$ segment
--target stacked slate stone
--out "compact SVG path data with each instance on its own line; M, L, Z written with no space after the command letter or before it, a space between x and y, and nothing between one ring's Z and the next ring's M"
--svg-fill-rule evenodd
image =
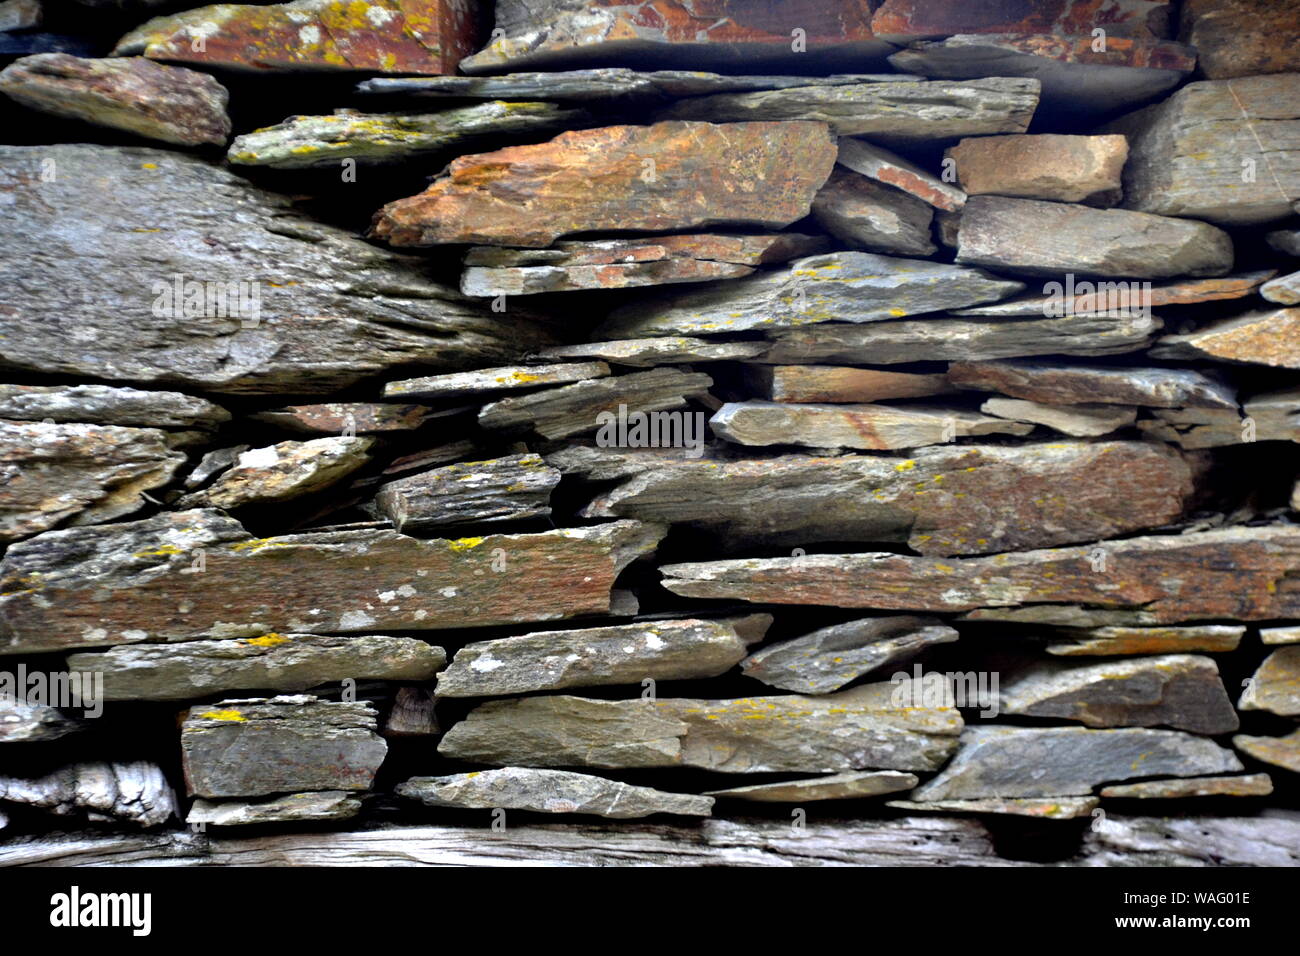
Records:
M410 862L1300 863L1300 452L1300 7L1268 0L1033 0L1011 5L932 0L682 4L665 0L313 0L175 10L175 3L0 2L3 234L0 261L0 670L101 689L95 708L12 690L0 706L0 860Z

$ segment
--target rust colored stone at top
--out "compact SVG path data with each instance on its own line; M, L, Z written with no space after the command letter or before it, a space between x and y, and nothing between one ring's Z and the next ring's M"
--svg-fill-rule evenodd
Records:
M646 127L616 126L565 133L548 142L459 157L423 194L390 203L377 213L371 232L397 246L421 246L455 242L545 248L560 236L594 230L678 230L717 225L745 225L779 229L809 214L814 195L830 174L836 158L836 144L825 123L800 121L718 124L669 120Z
M1292 0L1184 0L1181 9L1180 40L1197 48L1201 73L1207 78L1219 79L1275 73L1300 71L1300 6Z
M896 43L938 38L955 34L1012 33L1031 33L1091 36L1093 29L1102 28L1111 36L1165 38L1171 34L1173 4L1164 0L1005 0L995 3L966 0L886 0L873 16L872 31L882 39Z
M199 8L150 20L121 39L114 52L141 54L152 59L208 64L241 70L306 71L364 70L385 73L437 75L455 73L457 62L475 48L478 38L477 4L472 0L295 0L289 3L262 6L226 4Z

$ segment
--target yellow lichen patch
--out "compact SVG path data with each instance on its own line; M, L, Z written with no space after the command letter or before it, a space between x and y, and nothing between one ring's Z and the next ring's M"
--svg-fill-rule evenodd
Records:
M895 465L895 471L902 472L912 470L917 466L914 460L907 460Z
M141 558L156 556L165 556L179 554L183 553L183 549L171 544L164 545L156 549L134 553L132 557Z
M467 537L448 541L448 546L451 551L459 553L470 550L479 546L483 543L485 539L481 537Z
M262 538L241 542L237 542L231 545L231 549L236 552L247 551L258 551L265 547L278 546L287 546L293 542L281 541L274 538Z
M247 719L239 710L233 709L226 709L206 712L200 715L203 719L240 722L247 721Z
M280 634L272 632L257 638L249 638L240 642L252 646L267 647L272 647L289 642L289 638L285 637Z

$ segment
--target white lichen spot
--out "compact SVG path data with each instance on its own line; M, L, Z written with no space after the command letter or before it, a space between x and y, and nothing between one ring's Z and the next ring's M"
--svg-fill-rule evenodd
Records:
M301 43L306 46L312 46L320 43L321 37L320 29L314 25L308 25L300 28L298 35Z
M339 619L339 627L342 629L354 629L372 626L375 622L373 617L365 611L361 610L351 610L343 613Z
M471 662L469 666L474 671L482 673L490 672L504 665L504 662L494 658L489 655L484 655Z

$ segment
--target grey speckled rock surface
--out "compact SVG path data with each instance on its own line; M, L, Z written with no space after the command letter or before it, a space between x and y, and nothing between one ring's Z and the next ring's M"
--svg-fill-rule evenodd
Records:
M1053 638L1063 640L1046 646L1047 653L1057 656L1099 656L1197 652L1228 652L1236 650L1247 629L1240 625L1191 625L1182 627L1153 628L1110 626L1071 629L1052 634Z
M1168 799L1195 798L1211 796L1267 796L1273 792L1272 781L1268 774L1262 774L1147 781L1131 784L1105 787L1101 791L1102 798L1119 799Z
M54 707L28 702L25 696L27 687L6 688L6 693L0 696L0 744L54 740L79 730L84 725L65 716ZM12 675L6 675L0 686L12 679ZM15 690L16 694L9 694L7 690Z
M1054 406L1018 399L990 398L979 407L982 413L1014 421L1042 425L1064 434L1075 437L1094 437L1106 435L1136 422L1137 410L1114 405L1088 404L1065 406Z
M692 816L710 816L714 800L710 797L666 792L585 774L564 771L512 767L495 770L479 771L440 777L415 777L395 787L399 795L420 801L429 806L471 809L510 809L553 814L584 814L616 819L636 819L659 813Z
M1012 361L956 362L949 367L947 379L957 386L998 392L1034 402L1063 405L1094 403L1152 407L1237 409L1235 392L1222 381L1196 369L1087 366L1048 361L1019 360Z
M933 209L929 204L903 191L837 166L813 201L813 216L825 230L851 247L901 255L929 256L937 249L931 239L931 224Z
M384 398L455 398L502 392L533 390L544 387L602 378L610 374L609 366L602 362L580 362L538 366L524 365L484 369L394 381L384 384Z
M140 426L155 428L187 428L210 429L228 421L231 416L225 409L203 399L176 392L143 390L127 387L85 384L81 385L0 385L0 418L30 421L50 419L56 422L74 422L96 424Z
M1088 795L1096 785L1142 777L1164 775L1184 777L1241 771L1243 767L1232 752L1207 739L1176 731L1139 729L1093 730L1082 728L1031 728L984 725L965 729L957 754L939 775L913 792L913 799L924 802L959 799ZM1034 767L1035 773L1026 775L1025 767Z
M760 784L707 792L709 796L752 802L802 803L806 801L834 800L863 798L911 789L916 786L918 779L914 774L892 771L862 771L774 783Z
M367 437L326 437L301 442L289 441L242 452L229 469L221 473L210 487L180 499L177 503L181 508L212 507L231 509L283 501L320 491L338 482L367 463L374 439Z
M382 486L375 500L378 511L389 518L399 532L408 533L468 524L494 524L547 516L551 513L550 494L562 477L559 471L546 465L538 455L529 453L480 462L460 462L393 481Z
M145 761L124 762L86 762L69 765L40 778L0 777L0 804L7 802L22 804L45 810L57 816L83 815L92 822L112 822L140 827L153 827L166 823L178 813L175 795L164 774L156 765Z
M285 823L346 820L356 816L361 810L362 802L358 795L342 791L322 791L290 794L262 800L228 800L216 802L202 799L195 799L186 820L188 825L237 826Z
M768 347L762 342L720 342L688 337L655 337L554 346L537 353L532 357L539 360L598 359L614 364L638 367L713 361L750 359L762 353Z

